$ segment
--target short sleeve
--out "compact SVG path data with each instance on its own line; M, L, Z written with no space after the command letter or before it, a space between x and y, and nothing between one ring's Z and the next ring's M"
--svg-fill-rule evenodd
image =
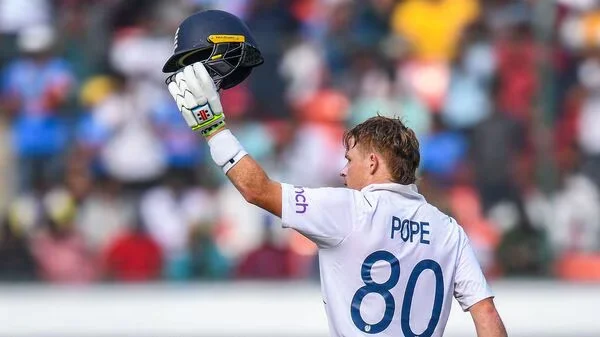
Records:
M357 220L357 202L360 196L360 192L344 188L306 188L282 183L282 217L283 227L295 229L315 243L321 248L331 248L341 243L351 232L354 224Z
M455 278L455 284L454 295L464 311L467 311L471 306L484 299L494 296L487 282L479 264L471 247L468 238L462 228L459 228L460 244L458 260Z

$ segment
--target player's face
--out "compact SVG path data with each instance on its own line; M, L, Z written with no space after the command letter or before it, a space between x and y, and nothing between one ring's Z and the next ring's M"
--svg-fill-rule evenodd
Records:
M366 186L368 181L369 165L368 157L361 151L359 146L352 146L355 144L351 144L345 156L347 163L340 173L340 175L344 181L344 185L352 189L359 190Z

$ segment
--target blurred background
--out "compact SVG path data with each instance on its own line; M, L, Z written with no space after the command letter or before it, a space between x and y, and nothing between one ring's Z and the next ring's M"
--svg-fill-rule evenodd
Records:
M204 289L237 294L251 302L297 293L297 315L307 314L301 300L313 297L317 321L313 336L326 335L327 329L319 299L316 247L299 234L281 229L279 220L245 202L212 162L203 138L189 131L165 87L161 67L172 51L173 34L181 21L195 11L218 8L238 15L250 26L266 61L242 84L221 94L228 123L248 151L274 179L307 187L340 186L339 170L344 166L343 131L374 115L400 116L418 135L422 153L418 187L430 202L457 219L467 232L486 275L508 300L507 311L536 303L541 312L572 298L600 302L600 3L595 0L129 0L0 0L0 274L2 303L20 304L23 315L56 300L76 310L94 306L106 296L126 306L128 293L151 299L175 291L178 298L197 295L212 303L217 297ZM65 336L69 326L52 330L31 330L36 324L15 323L10 306L5 305L0 335ZM548 336L557 331L549 324L545 330L528 330L526 336ZM542 318L548 323L565 317L559 312ZM570 324L591 325L570 313ZM538 294L538 302L531 302L517 294ZM74 290L88 300L68 301ZM517 321L528 310L511 312ZM189 310L212 307L195 303ZM568 306L576 310L582 302L572 301ZM599 337L600 329L582 331ZM87 327L79 326L78 337Z

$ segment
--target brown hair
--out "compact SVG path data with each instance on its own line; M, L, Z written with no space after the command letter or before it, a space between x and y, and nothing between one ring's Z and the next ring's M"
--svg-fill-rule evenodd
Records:
M416 171L419 165L420 161L419 143L413 130L405 126L403 122L398 118L389 118L378 115L370 118L362 123L345 132L343 140L344 147L348 150L351 146L354 147L360 144L361 149L367 151L376 151L382 155L389 169L394 182L407 185L416 182Z

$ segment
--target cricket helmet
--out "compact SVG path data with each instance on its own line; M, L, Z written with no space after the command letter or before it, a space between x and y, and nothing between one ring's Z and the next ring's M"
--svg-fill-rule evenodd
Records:
M176 72L188 65L199 61L203 63L218 89L227 89L237 85L250 75L252 68L261 65L264 61L257 44L246 24L236 16L227 12L218 10L206 10L192 15L185 19L178 27L174 40L174 51L163 67L163 73ZM167 82L172 80L174 74L168 77Z

